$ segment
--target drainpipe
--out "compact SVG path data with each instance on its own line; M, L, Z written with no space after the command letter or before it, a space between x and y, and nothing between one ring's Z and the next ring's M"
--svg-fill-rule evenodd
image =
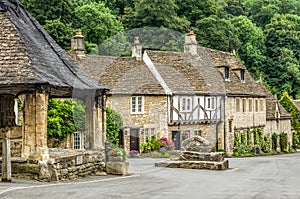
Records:
M226 144L227 137L225 136L227 136L226 133L226 113L225 115L226 111L226 94L223 98L224 108L224 117L223 115L224 119L224 147L225 155L227 150L226 147L227 147Z

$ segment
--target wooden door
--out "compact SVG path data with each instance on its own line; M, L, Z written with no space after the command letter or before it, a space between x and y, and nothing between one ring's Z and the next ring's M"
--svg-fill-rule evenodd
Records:
M119 141L119 146L120 148L124 148L124 131L122 130L119 131L119 137L118 135Z
M172 131L172 140L175 145L175 150L180 150L181 142L180 144L181 141L180 136L181 138L180 133L180 131Z
M139 151L139 129L130 129L130 150L134 150Z

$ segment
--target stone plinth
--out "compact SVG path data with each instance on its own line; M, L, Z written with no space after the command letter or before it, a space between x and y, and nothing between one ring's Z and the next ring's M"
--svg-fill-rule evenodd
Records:
M208 153L202 152L186 151L182 151L175 157L171 158L171 160L182 161L210 161L219 162L224 160L225 154L226 153L220 152L214 152Z
M225 160L220 162L206 161L170 161L155 163L155 167L160 167L175 168L194 169L199 169L218 170L224 170L228 169L229 165L228 160Z
M107 162L106 165L106 171L108 174L121 175L128 175L129 163L130 162Z

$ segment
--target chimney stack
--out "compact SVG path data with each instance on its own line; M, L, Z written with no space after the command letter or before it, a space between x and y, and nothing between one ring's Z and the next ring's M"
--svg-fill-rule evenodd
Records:
M195 35L193 30L191 29L189 33L185 35L184 54L185 53L190 53L192 55L197 55L197 44L196 35Z
M132 57L135 57L137 61L138 60L141 60L142 58L142 45L139 40L139 37L135 37L134 40L133 44L132 45Z
M84 37L82 34L82 31L80 29L76 31L76 35L71 38L71 50L75 52L76 53L78 57L84 57L85 55Z

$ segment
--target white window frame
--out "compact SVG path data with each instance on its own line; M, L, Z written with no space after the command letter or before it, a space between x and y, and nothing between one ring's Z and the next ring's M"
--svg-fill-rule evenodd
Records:
M144 97L142 96L132 96L131 99L131 105L130 110L131 108L131 114L143 114L144 112Z
M180 100L180 111L183 112L191 112L192 110L192 98L190 97L182 97Z
M205 109L208 110L215 110L216 108L216 97L206 97L205 100Z
M85 143L85 132L80 132L80 131L78 132L74 132L73 135L73 149L78 150L80 150L84 149Z

